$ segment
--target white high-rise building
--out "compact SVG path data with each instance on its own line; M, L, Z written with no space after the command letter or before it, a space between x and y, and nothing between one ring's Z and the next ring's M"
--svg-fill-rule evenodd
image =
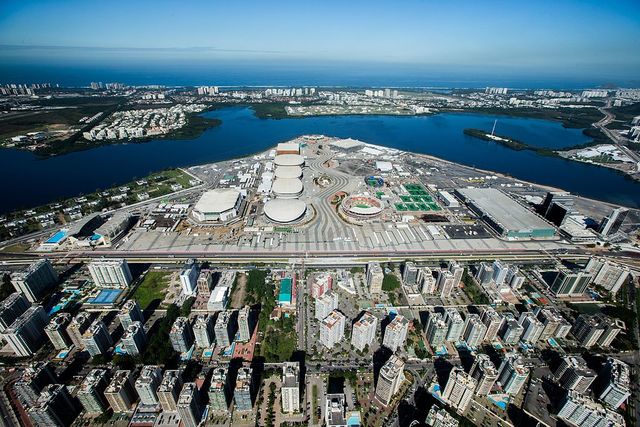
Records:
M177 410L181 421L184 427L196 427L199 425L202 418L203 410L200 404L198 393L198 389L195 382L190 382L184 384L179 396L177 404Z
M338 309L338 294L330 290L326 292L321 296L315 300L315 318L320 321L327 317L331 312Z
M502 340L505 344L513 345L518 343L525 329L520 325L516 319L511 316L510 317L506 317L499 333Z
M455 275L447 270L440 270L438 274L437 283L437 287L439 294L441 298L446 298L450 297L452 291L455 285Z
M300 366L299 362L284 362L283 365L281 394L282 400L282 413L289 413L300 412Z
M617 359L612 358L608 358L607 362L603 370L603 377L607 380L598 398L606 405L611 408L616 409L620 407L630 396L630 367L625 363Z
M520 316L519 322L523 328L523 333L521 339L523 341L532 344L536 344L538 341L544 329L544 325L538 320L533 312L523 312Z
M73 344L66 330L67 325L71 322L71 315L68 313L59 313L54 317L52 318L50 322L45 328L45 332L56 350L60 350L69 349Z
M183 293L188 296L194 296L197 292L197 284L199 273L199 268L195 260L189 259L186 264L180 275L180 280L182 288Z
M403 272L402 276L403 282L406 286L413 286L417 284L418 274L418 269L413 262L408 261L404 263Z
M250 306L246 306L239 310L238 311L238 330L239 334L238 341L242 342L246 342L250 340L253 334L254 328L254 316Z
M448 329L446 337L446 341L451 342L458 342L461 338L464 331L465 323L461 315L458 310L454 307L450 307L445 310L445 320L448 326Z
M478 347L483 341L486 334L487 328L481 320L477 314L469 314L465 320L465 324L463 333L463 337L468 346L474 348Z
M133 384L131 371L127 370L117 370L114 375L105 392L106 399L114 412L119 413L129 412L137 397Z
M190 350L194 342L193 330L188 318L184 317L178 317L173 324L169 335L172 346L177 353L184 353Z
M76 395L83 407L86 413L91 415L103 413L107 408L107 404L104 392L108 384L108 377L106 369L92 369L83 380Z
M426 296L430 296L435 294L437 290L437 281L433 274L431 269L427 267L423 267L418 270L418 277L417 279L418 283L421 287L421 293Z
M129 355L134 356L141 354L144 350L147 343L147 339L143 324L139 321L133 321L126 329L122 337L121 344L123 350Z
M84 350L84 343L83 336L87 329L91 326L92 322L90 313L86 312L79 312L72 320L67 328L67 332L76 349L80 350Z
M162 381L162 371L160 367L155 365L145 365L142 369L140 374L135 383L135 389L140 398L140 403L146 405L157 405L159 402L157 391Z
M453 276L453 286L455 287L459 287L461 283L462 278L464 274L464 267L461 266L457 261L453 260L452 260L448 262L448 270Z
M470 370L470 374L477 382L476 394L479 395L485 396L489 394L498 377L498 371L488 355L481 353L476 356L476 357Z
M623 427L627 424L621 414L615 412L596 403L588 397L576 391L570 390L562 400L560 404L560 409L557 415L560 420L571 426L594 426Z
M320 341L326 348L332 348L334 345L342 340L344 336L344 331L346 320L345 316L337 310L334 310L320 322Z
M40 259L22 271L15 273L11 276L11 281L15 289L26 297L29 302L36 303L46 295L56 284L58 280L58 276L51 263L48 259Z
M503 318L492 307L488 306L482 310L481 320L486 327L486 333L483 341L491 342L495 340L498 332L503 322Z
M384 278L384 272L382 268L379 263L373 262L369 262L367 266L367 285L371 294L378 294L382 292L382 285Z
M179 395L183 385L181 373L179 370L165 370L162 381L157 391L158 398L163 411L170 412L176 412Z
M443 317L441 313L434 312L430 312L428 317L427 324L425 330L427 341L431 347L435 349L440 346L445 342L447 335L448 330L448 326Z
M595 372L588 367L586 362L581 356L564 356L559 366L553 374L557 378L559 383L567 390L574 390L585 394L597 376Z
M144 317L139 305L137 301L133 299L129 299L123 306L118 315L118 317L123 328L126 330L133 322L138 321L144 323Z
M508 288L508 283L505 283L507 277L509 266L500 260L497 260L492 263L493 271L492 280L495 284L498 289L501 289L505 284Z
M511 353L506 355L502 362L498 371L498 381L502 387L505 394L515 395L519 393L527 379L529 371L525 366L522 358L519 354Z
M3 337L13 350L17 356L27 357L34 356L47 339L44 329L49 321L48 316L42 306L31 306L14 321L3 333Z
M397 314L387 326L385 330L383 341L383 345L395 353L401 346L404 346L408 330L409 322L404 316Z
M29 308L30 304L22 293L14 292L5 299L0 305L0 333L2 333L22 314Z
M597 285L601 286L613 294L615 295L628 278L630 274L630 269L627 267L610 261L604 258L600 258L592 257L585 268L586 271L594 276L593 283Z
M123 259L116 259L108 260L104 260L94 261L89 264L89 271L96 286L108 288L124 288L130 285L132 281L132 276L127 261Z
M102 320L98 319L91 324L91 325L85 332L83 335L83 346L92 357L98 355L106 353L112 345L112 341L111 336L106 326Z
M365 347L371 345L371 344L375 338L378 320L374 315L368 312L364 312L360 319L353 324L351 340L352 345L359 351L364 351Z
M399 390L405 378L404 373L404 362L395 355L392 355L390 359L384 364L380 370L376 387L375 395L379 402L386 406L392 401L393 397Z
M451 371L446 385L442 394L442 399L455 409L459 414L463 414L466 410L471 402L475 391L477 387L477 383L475 379L468 374L467 375L461 367L454 367Z
M215 334L214 329L214 320L212 315L208 314L199 314L196 318L193 327L194 336L196 345L199 348L209 348L213 347L214 343Z

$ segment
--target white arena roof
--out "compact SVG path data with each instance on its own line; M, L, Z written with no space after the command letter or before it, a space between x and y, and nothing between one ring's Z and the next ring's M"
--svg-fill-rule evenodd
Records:
M238 190L229 188L220 188L207 191L203 194L195 206L195 210L204 213L221 213L230 210L234 208L240 196L240 192Z
M330 143L331 146L347 150L357 148L363 146L364 144L363 142L350 138L346 138L348 139L341 139L334 141Z
M299 166L278 166L275 171L275 177L278 178L289 179L296 178L300 178L302 175L302 168Z
M287 197L297 197L302 193L303 189L303 185L301 180L296 178L279 178L274 181L272 187L272 191L276 196Z
M274 164L277 166L301 166L304 164L304 160L303 156L295 154L284 154L278 155L274 158Z
M264 208L264 212L268 219L278 223L289 223L300 219L306 211L306 205L302 200L272 199L265 204Z

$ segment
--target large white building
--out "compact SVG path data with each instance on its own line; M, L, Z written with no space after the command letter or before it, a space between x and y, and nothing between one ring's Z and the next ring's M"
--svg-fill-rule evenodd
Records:
M523 332L521 340L530 344L536 344L544 330L544 325L538 320L533 312L524 312L520 315L519 322L523 328Z
M594 276L593 283L597 285L601 286L613 294L616 294L620 288L626 281L630 274L630 270L628 267L615 263L604 258L600 258L592 257L584 270L586 271Z
M192 210L191 215L196 221L204 223L211 222L226 222L238 216L239 210L243 199L240 191L230 188L218 188L204 192L201 197Z
M425 330L427 341L431 347L435 349L440 346L445 342L447 335L448 330L448 326L441 313L435 312L430 312L428 318Z
M32 356L37 352L47 339L44 329L49 320L48 316L42 306L31 306L23 313L4 331L3 336L17 356L27 357Z
M300 412L300 367L299 362L285 362L283 363L281 395L282 399L282 413L291 413Z
M484 341L491 342L495 340L498 332L503 322L503 318L492 307L488 306L483 309L481 316L481 320L486 327L486 331Z
M22 271L15 273L11 276L12 283L15 289L26 297L29 302L36 303L46 295L58 281L58 276L52 265L48 259L40 259Z
M607 380L603 388L599 395L599 399L606 405L611 408L616 409L622 405L630 396L630 370L629 365L619 360L612 358L608 358L607 362L603 370L603 377Z
M498 381L502 387L505 394L515 395L519 393L527 379L529 371L525 366L522 358L519 354L511 353L505 356L498 371Z
M465 320L465 324L463 333L463 337L468 346L474 348L478 347L482 342L486 335L487 328L481 320L477 314L469 314Z
M122 259L105 260L92 261L88 267L94 283L99 287L112 288L124 288L130 285L132 281L132 276L127 261Z
M463 319L461 315L458 310L454 307L449 307L445 309L445 316L444 318L447 323L448 328L446 337L446 341L451 342L456 342L460 340L462 336L464 329L465 324Z
M352 345L359 351L363 351L365 347L371 345L371 344L375 338L378 320L374 315L369 312L365 312L353 325L351 340Z
M399 390L405 378L404 375L404 362L395 355L392 355L390 359L384 364L380 370L375 391L375 395L379 402L386 406L391 402L393 397Z
M320 321L327 317L332 311L338 309L338 293L331 291L327 291L321 296L315 300L315 318Z
M498 377L498 371L488 355L481 353L476 356L476 357L469 373L477 382L476 395L486 396L490 393Z
M405 344L407 334L409 325L409 321L404 316L397 314L387 326L385 330L383 341L383 345L395 353L398 349Z
M337 310L334 310L320 322L320 341L326 348L332 348L334 345L342 340L344 336L344 331L346 320L345 316Z
M199 268L197 264L194 260L189 260L180 274L180 281L182 288L183 293L187 296L194 296L197 292L197 284L199 273Z
M157 405L159 402L157 391L162 381L162 371L160 367L155 365L145 365L142 369L140 374L135 383L134 387L140 398L140 402L145 405Z
M379 263L373 262L369 262L367 266L367 285L371 294L378 294L382 292L382 285L384 278L384 273L382 268Z
M477 387L477 381L463 370L461 367L454 367L449 374L448 380L443 392L442 393L442 399L455 409L459 414L463 414L466 410L471 402L475 391Z
M560 409L557 415L560 420L571 426L596 426L619 427L625 427L626 424L623 417L619 414L601 406L586 396L576 391L570 390L560 403Z

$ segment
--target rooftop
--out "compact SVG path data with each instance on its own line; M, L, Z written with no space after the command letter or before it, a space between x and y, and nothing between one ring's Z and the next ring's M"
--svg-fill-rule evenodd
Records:
M204 192L199 200L195 205L194 209L200 212L211 212L218 213L227 211L234 208L240 195L240 191L230 188L219 188Z

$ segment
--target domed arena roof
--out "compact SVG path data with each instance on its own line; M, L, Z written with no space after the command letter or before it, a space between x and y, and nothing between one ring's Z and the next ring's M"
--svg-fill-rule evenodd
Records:
M272 199L265 204L264 208L264 212L268 219L277 223L291 223L301 218L306 213L306 205L303 201L287 199Z

